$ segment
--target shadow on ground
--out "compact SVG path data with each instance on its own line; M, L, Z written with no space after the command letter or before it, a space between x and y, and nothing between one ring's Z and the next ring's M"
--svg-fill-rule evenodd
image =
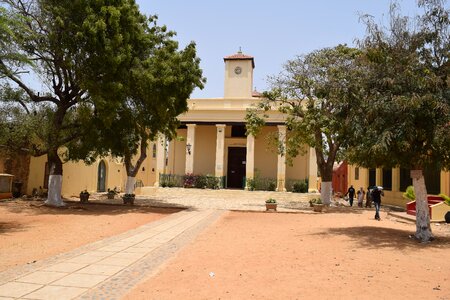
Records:
M370 249L385 248L392 248L400 250L408 250L428 248L450 248L450 237L439 236L438 235L434 241L427 243L419 243L416 239L409 237L415 233L413 231L394 229L375 226L355 226L357 227L337 228L330 228L325 231L315 234L314 235L325 237L329 235L344 235L350 238L362 247Z
M157 205L126 205L118 203L116 204L97 202L99 203L81 203L77 201L72 201L64 199L66 206L62 207L45 206L43 201L27 200L19 200L3 201L0 205L0 209L3 209L10 213L23 213L31 215L50 214L61 214L68 215L66 214L87 215L121 215L131 213L148 213L167 214L167 215L175 213L185 209L180 207L163 207L157 207Z
M0 222L0 235L5 234L11 233L12 232L25 231L25 226L22 224L18 222L13 221L11 222Z

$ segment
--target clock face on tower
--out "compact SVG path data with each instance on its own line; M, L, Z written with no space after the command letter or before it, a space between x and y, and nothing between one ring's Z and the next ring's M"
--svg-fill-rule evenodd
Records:
M234 69L235 74L237 75L241 74L242 70L242 68L238 66Z

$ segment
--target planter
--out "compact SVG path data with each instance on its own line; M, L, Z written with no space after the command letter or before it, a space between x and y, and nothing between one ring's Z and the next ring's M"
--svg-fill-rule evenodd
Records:
M324 205L325 204L313 204L313 211L316 212L322 212Z
M268 203L264 204L266 205L266 211L272 210L277 211L277 203Z
M123 203L125 204L129 204L134 205L134 203L135 197L133 196L134 197L130 196L123 196L122 199L123 199Z
M88 203L89 195L90 194L80 194L80 202L83 203Z
M107 195L107 199L114 199L115 198L115 194L113 193L108 193Z

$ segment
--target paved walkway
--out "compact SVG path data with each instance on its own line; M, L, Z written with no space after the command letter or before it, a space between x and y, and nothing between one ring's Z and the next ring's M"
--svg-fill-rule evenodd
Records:
M190 241L207 226L216 220L224 212L217 210L186 210L113 237L96 242L34 264L22 266L0 273L0 300L11 299L55 299L59 300L72 299L119 299L143 279L155 273L160 265L174 254L177 250Z
M198 189L170 188L160 188L146 187L142 189L142 193L136 197L135 204L140 205L147 205L161 207L184 207L198 209L218 209L229 210L252 211L265 211L265 200L272 198L276 199L278 203L278 211L283 212L295 212L309 207L308 201L313 198L318 198L321 194L313 193L270 192L264 191L255 191L233 190L224 189L222 190ZM94 195L89 201L94 201L99 197L101 202L119 204L123 202L117 195L115 200L107 200L105 195Z

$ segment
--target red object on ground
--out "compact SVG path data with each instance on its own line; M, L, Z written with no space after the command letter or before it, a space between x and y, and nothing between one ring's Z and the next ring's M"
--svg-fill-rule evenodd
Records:
M431 209L431 205L437 204L443 202L444 200L444 199L438 196L427 196L427 199L430 217L431 218L432 211ZM416 201L411 201L406 204L406 210L407 214L416 216Z

